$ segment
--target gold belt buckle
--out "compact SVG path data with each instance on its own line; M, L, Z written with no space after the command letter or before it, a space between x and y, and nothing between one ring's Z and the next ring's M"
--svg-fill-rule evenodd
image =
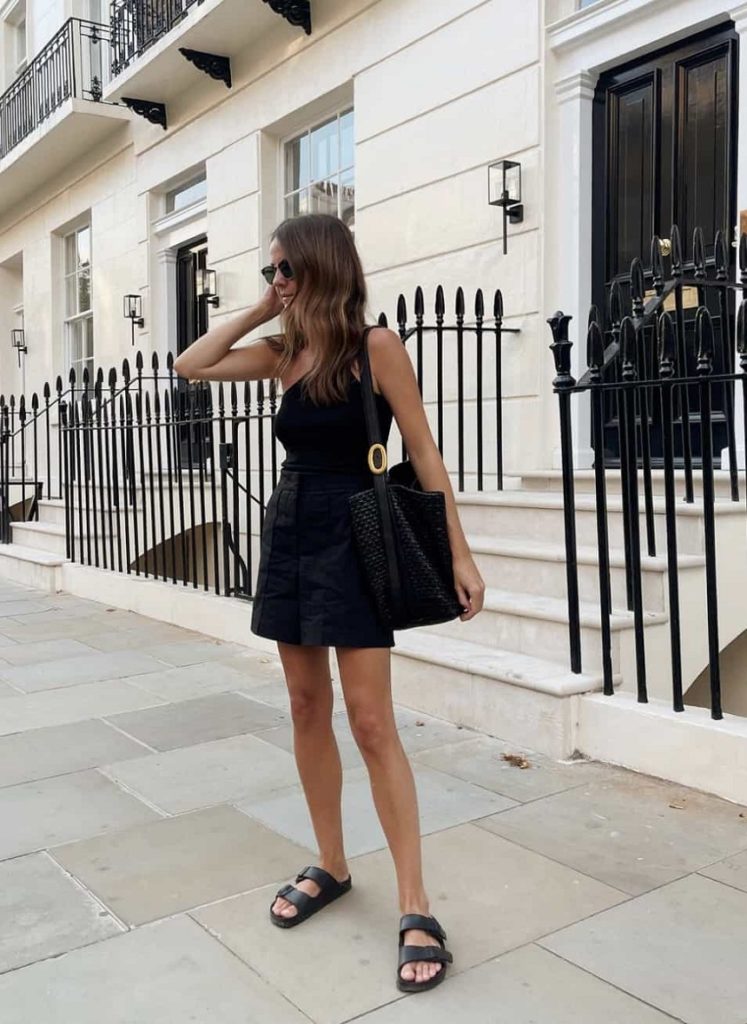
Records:
M387 455L385 447L381 443L376 443L370 446L368 453L368 465L371 473L378 475L386 472L387 468ZM381 465L377 466L375 463L375 453L380 453L381 457Z

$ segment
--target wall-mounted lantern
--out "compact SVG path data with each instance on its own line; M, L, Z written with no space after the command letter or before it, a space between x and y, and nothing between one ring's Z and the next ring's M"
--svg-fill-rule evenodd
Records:
M216 291L216 271L212 269L201 268L196 271L196 285L198 298L203 298L206 303L214 307L219 307L219 297Z
M489 205L500 206L503 210L503 253L507 254L507 221L520 224L523 220L523 206L521 200L521 165L518 161L502 160L488 166L489 186Z
M12 347L17 350L18 358L18 366L21 367L21 353L26 354L27 350L25 339L25 334L24 329L19 328L15 329L12 329L11 334Z
M131 320L132 340L132 344L134 347L135 339L135 326L142 329L145 322L142 316L142 297L138 294L126 294L123 299L123 313L125 318Z

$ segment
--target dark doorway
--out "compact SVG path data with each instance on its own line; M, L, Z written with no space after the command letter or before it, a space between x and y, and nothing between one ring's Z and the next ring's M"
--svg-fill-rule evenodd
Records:
M617 278L627 299L632 258L641 257L647 275L646 286L650 288L650 245L653 234L668 240L672 223L679 226L686 274L692 266L692 241L694 227L703 229L708 276L713 276L715 232L724 231L732 261L736 254L736 191L738 36L729 23L601 74L596 88L593 117L593 300L600 310L606 311L609 285ZM695 341L692 321L696 297L685 295L688 373L695 371ZM613 460L618 456L617 427L613 408L608 411L604 449ZM718 452L725 443L722 407L715 410L714 448ZM661 454L655 421L651 423L654 459ZM648 368L655 365L653 346L648 343L643 354ZM670 271L670 260L664 257L665 277ZM697 417L697 394L691 397Z
M207 268L208 250L207 239L203 237L178 250L176 263L177 275L177 355L181 353L209 329L206 298L198 294L198 272ZM179 378L175 398L175 411L177 418L180 457L183 463L197 463L208 458L211 449L209 418L212 412L207 389Z

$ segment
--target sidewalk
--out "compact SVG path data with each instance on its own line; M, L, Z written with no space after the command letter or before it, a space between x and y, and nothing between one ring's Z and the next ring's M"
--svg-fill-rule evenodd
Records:
M338 1024L355 1019L368 1024L601 1024L747 1024L747 809L690 790L591 762L558 763L402 708L397 711L403 743L413 759L419 792L426 876L433 911L446 927L455 961L445 984L429 994L402 996L395 988L397 904L393 869L340 701L336 721L345 771L345 822L353 893L298 929L283 932L269 924L268 907L275 889L314 859L314 842L297 779L282 671L277 658L66 595L51 596L0 580L0 1020L5 1024ZM505 753L523 754L528 768L502 758Z

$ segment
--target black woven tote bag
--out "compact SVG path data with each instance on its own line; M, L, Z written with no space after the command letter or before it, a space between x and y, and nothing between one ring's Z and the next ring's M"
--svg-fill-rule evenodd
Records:
M423 491L409 461L396 464L387 473L386 451L383 445L372 383L367 344L368 328L364 333L361 357L361 386L369 445L368 462L373 478L373 487L349 497L355 544L365 577L381 620L385 625L397 630L450 621L464 612L455 590L451 552L447 529L445 494L439 491Z

